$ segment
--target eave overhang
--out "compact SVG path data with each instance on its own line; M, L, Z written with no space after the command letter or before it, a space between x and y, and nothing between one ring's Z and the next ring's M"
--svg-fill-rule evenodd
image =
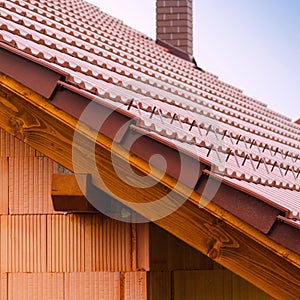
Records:
M279 294L284 299L296 299L300 291L300 260L299 255L274 241L270 238L277 235L273 233L275 229L270 220L266 228L261 228L254 220L245 222L235 209L233 204L226 201L221 196L214 202L207 203L203 208L199 208L199 204L208 202L201 195L201 186L205 180L205 175L200 172L198 182L177 182L178 170L170 168L164 176L157 166L151 169L147 159L151 153L143 154L138 145L134 154L125 144L112 142L117 130L130 120L130 114L126 114L116 111L112 118L121 123L112 131L110 126L104 127L104 131L98 134L96 141L93 141L93 124L77 124L78 106L82 109L92 100L63 82L63 74L53 75L54 70L49 71L50 77L56 79L50 82L52 86L36 94L35 86L39 86L39 75L33 85L17 77L19 70L14 71L1 68L0 81L0 126L8 132L73 172L75 164L84 164L92 170L94 157L98 166L98 171L105 180L105 186L99 181L92 182L96 187L114 196L125 197L134 203L149 202L163 196L171 190L175 191L177 197L187 199L180 208L165 218L153 222L185 242L276 298ZM154 181L158 181L153 187L136 191L135 188L121 180L114 171L111 156L115 156L120 166L130 164L136 173L142 176L151 172ZM76 146L78 151L83 153L82 160L74 162L72 158L73 144L73 137L76 129L82 142ZM257 214L261 209L261 205L268 208L270 219L277 219L280 209L264 204L257 203ZM78 97L78 105L62 101L68 97L60 98L69 93ZM220 187L229 193L228 201L231 193L243 193L222 183ZM134 133L129 126L123 133L123 137L118 140L127 141L124 137ZM173 149L167 146L161 151L170 150L170 160L177 156ZM143 143L156 143L151 137L143 136ZM95 150L83 147L91 141L95 142ZM112 109L99 103L99 111ZM191 164L195 163L195 158L186 157L186 162ZM252 201L247 198L247 194L243 194L245 201ZM90 173L90 177L96 178L97 174ZM130 174L123 173L130 181ZM236 196L241 206L240 195ZM43 72L48 68L40 66ZM45 72L42 81L48 76ZM38 64L31 62L37 69ZM269 230L274 235L268 236ZM27 71L32 69L26 65Z

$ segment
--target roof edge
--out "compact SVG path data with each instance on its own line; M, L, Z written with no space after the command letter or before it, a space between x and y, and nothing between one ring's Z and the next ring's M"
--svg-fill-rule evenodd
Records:
M298 271L300 264L300 256L277 243L273 241L253 227L212 202L201 209L198 201L203 201L201 195L181 184L166 174L163 179L154 188L156 196L163 196L166 190L173 189L178 197L186 197L187 201L174 213L160 220L154 221L157 225L163 228L193 247L273 296L279 293L290 299L295 299L295 291L300 294L300 275ZM8 77L0 74L0 87L4 96L6 92L11 100L8 107L6 98L0 97L0 126L27 144L69 169L73 170L72 153L72 146L74 131L77 127L77 120L65 112L55 107L38 94ZM112 146L112 142L109 138L99 134L96 140L96 154L86 153L84 162L90 167L92 157L98 157L103 168L101 172L112 182L112 188L127 195L134 202L152 200L149 191L144 191L142 195L136 192L135 187L129 186L112 174L111 153L115 153L118 158L144 174L149 174L149 163L134 155L130 155L127 150L118 145ZM84 146L92 137L90 128L82 125L79 132L82 137ZM273 280L266 285L264 278L266 272L273 275ZM98 188L103 189L102 185L96 182ZM289 288L285 288L282 282L286 282ZM26 111L26 114L19 114L19 111ZM36 125L42 123L42 128ZM242 265L250 266L245 269ZM162 178L157 171L158 178Z

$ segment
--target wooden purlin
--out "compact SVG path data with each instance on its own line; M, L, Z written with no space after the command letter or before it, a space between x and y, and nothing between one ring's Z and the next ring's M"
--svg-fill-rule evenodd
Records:
M279 294L290 299L295 299L300 292L299 256L272 241L264 235L212 203L208 204L204 209L199 209L198 205L200 198L196 193L191 193L188 200L180 209L162 220L154 222L158 225L216 261L268 293L275 296ZM1 75L0 80L1 91L0 96L0 126L16 136L34 148L71 170L73 169L71 154L73 135L76 125L76 121L65 113L56 109L49 103L36 94L5 76ZM96 160L101 163L101 171L110 183L109 187L115 193L124 193L137 203L141 198L132 187L126 185L112 172L111 161L111 140L99 134L96 145ZM153 200L153 196L160 198L165 190L174 188L174 181L166 175L160 183L153 187L150 195L149 191L143 193L143 202ZM132 167L141 174L149 173L149 165L136 157L129 156ZM115 145L114 152L119 159L121 165L127 162L128 152ZM91 132L83 126L81 129L83 146L88 139ZM94 153L86 153L84 161L78 161L87 165L91 164L90 157L94 157ZM181 195L185 195L188 191L181 185L176 191ZM78 150L89 151L83 147ZM104 187L96 183L100 189Z
M90 204L86 198L88 185L91 185L90 181L90 177L86 174L77 174L76 176L73 174L64 174L53 174L52 178L51 189L51 195L53 206L55 211L67 212L94 213L99 212ZM109 197L104 194L105 193L100 194L99 198L104 200ZM78 183L79 179L81 182L81 189Z

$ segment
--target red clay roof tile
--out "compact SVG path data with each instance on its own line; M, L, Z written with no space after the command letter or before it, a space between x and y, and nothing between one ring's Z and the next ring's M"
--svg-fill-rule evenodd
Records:
M152 138L166 144L170 141L189 155L209 166L219 161L220 165L215 175L236 187L260 194L272 204L289 209L288 217L300 219L299 191L300 181L300 135L300 126L281 114L272 111L262 102L244 95L241 90L221 81L213 74L199 70L191 63L174 56L146 36L123 24L123 22L105 14L98 8L81 0L74 1L38 0L9 0L0 3L0 47L8 49L7 45L13 47L13 51L26 54L32 60L64 75L65 80L62 84L86 93L90 99L97 96L97 101L110 101L124 103L123 111L129 110L137 119L134 129L141 132L147 132Z

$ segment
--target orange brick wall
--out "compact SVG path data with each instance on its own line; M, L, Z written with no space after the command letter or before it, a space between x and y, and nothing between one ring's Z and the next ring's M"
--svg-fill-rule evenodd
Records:
M200 285L204 277L219 275L221 279L212 286L212 291L218 290L219 282L227 282L230 290L233 285L238 293L244 293L246 299L258 299L263 295L267 299L272 299L244 281L231 281L237 277L226 271L213 261L156 226L147 224L136 224L122 223L99 214L68 214L58 213L53 210L50 190L52 174L60 169L57 164L0 130L0 278L0 300L52 300L77 300L108 300L185 299L198 299L204 295L205 285ZM259 296L255 298L249 297L254 293ZM234 294L227 299L235 299ZM221 294L228 293L220 290Z
M29 299L73 299L146 299L146 272L149 268L148 241L148 227L144 225L135 225L118 222L100 214L69 214L57 213L53 210L50 191L52 174L58 170L57 164L6 133L0 129L0 276L0 299Z

